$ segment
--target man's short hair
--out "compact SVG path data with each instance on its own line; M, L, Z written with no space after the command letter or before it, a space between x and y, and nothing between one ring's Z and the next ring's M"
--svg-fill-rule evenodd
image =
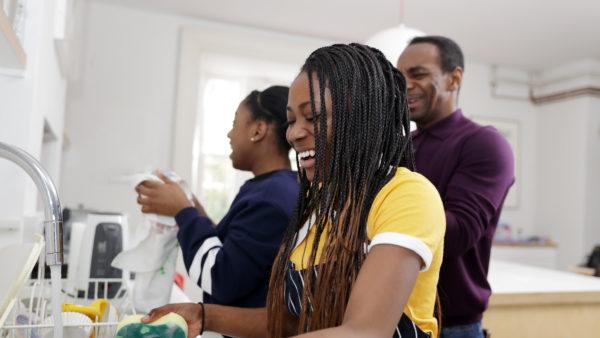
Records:
M437 47L440 58L440 63L441 69L445 72L449 72L453 71L458 67L464 70L464 57L461 49L456 42L449 38L441 36L423 36L414 38L409 42L409 46L420 43L429 43L434 45Z

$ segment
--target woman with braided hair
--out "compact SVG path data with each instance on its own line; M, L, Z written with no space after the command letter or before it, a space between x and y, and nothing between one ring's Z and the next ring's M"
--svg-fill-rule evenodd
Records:
M360 44L340 45L319 48L309 56L290 88L287 111L288 126L287 139L296 151L300 172L301 191L296 212L285 234L278 254L273 265L266 308L254 310L198 304L173 304L152 311L144 321L152 321L168 312L178 312L188 321L191 337L206 329L240 337L280 337L297 335L307 337L438 337L438 324L434 314L437 281L442 258L445 221L442 203L436 190L424 177L414 172L404 77L390 64L378 50Z

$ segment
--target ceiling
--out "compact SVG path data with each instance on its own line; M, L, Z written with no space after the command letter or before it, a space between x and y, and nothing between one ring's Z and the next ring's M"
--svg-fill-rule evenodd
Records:
M468 61L475 61L530 70L541 70L581 59L600 58L600 1L580 0L559 1L555 0L488 0L484 1L464 0L339 0L304 0L300 1L282 0L218 0L95 0L136 8L209 20L322 38L335 41L363 41L378 31L402 22L430 34L440 34L454 38L463 48Z

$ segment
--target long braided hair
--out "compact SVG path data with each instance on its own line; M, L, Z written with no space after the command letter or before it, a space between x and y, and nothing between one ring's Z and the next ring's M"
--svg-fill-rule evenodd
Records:
M401 166L414 169L408 110L406 99L406 81L402 75L384 56L379 50L363 45L354 43L349 45L338 44L316 50L307 59L301 70L308 74L315 136L316 168L313 182L308 181L305 174L300 173L301 191L296 212L285 234L279 251L273 266L267 303L269 316L269 333L271 337L283 337L285 312L284 293L285 276L298 231L312 217L316 233L306 269L302 272L305 283L298 329L300 333L336 326L341 324L353 284L366 257L366 247L368 243L366 222L373 201L376 195L395 173L395 168ZM326 89L330 91L332 103L331 120L331 142L327 142L327 124L325 100ZM317 249L322 241L323 248L317 273L314 268L318 264ZM314 93L313 78L318 80L319 93Z

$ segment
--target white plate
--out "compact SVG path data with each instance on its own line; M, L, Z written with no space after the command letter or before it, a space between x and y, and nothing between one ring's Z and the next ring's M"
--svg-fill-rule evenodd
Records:
M92 327L93 323L91 319L85 315L80 313L74 312L62 312L63 334L63 338L84 338L89 337L92 331ZM53 338L53 329L45 329L40 337L47 338ZM51 317L49 317L45 319L43 325L53 325L53 321Z

